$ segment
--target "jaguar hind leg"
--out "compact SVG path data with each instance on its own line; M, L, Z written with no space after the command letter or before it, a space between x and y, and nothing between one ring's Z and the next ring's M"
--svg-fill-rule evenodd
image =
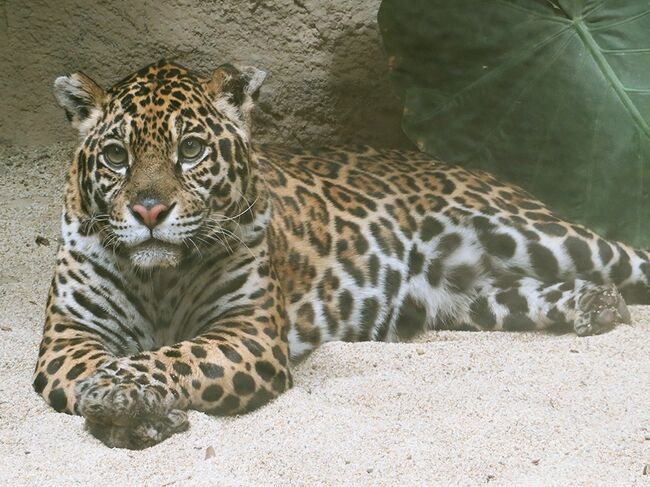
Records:
M556 328L573 329L577 335L584 336L602 333L621 323L629 323L632 319L623 298L615 286L605 286L578 279L550 285L529 277L494 279L490 285L483 288L470 307L469 322L473 327L485 330L525 331Z

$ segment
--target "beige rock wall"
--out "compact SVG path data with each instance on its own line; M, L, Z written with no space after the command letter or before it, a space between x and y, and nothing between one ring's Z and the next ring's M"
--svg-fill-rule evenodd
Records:
M385 59L376 22L379 0L164 0L160 1L0 0L0 143L31 145L40 145L74 138L62 112L55 103L50 89L55 76L80 69L106 87L140 67L163 57L171 58L184 65L206 72L224 62L254 64L269 73L259 101L256 132L258 141L307 146L332 143L367 143L379 146L404 146L409 144L400 129L401 108L388 79Z

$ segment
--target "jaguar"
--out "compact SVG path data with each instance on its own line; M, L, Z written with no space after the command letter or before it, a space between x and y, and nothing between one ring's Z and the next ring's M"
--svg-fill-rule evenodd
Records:
M565 330L582 336L602 333L631 319L625 302L648 302L650 254L604 238L585 227L565 221L523 189L503 183L488 173L445 164L417 151L379 150L364 146L291 150L251 142L252 111L266 73L254 67L223 64L207 76L165 60L145 67L106 90L80 71L55 79L54 94L79 136L65 184L60 243L47 303L44 329L32 385L54 410L84 417L87 430L108 446L141 450L188 428L188 409L231 416L255 409L292 387L291 365L325 341L403 341L431 329L526 331Z

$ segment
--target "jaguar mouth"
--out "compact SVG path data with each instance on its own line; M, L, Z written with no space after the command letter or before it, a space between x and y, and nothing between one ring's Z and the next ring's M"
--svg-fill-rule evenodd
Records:
M132 247L128 251L130 260L135 266L143 268L164 267L174 267L180 262L182 254L181 250L178 245L173 244L153 238L151 238L143 242Z

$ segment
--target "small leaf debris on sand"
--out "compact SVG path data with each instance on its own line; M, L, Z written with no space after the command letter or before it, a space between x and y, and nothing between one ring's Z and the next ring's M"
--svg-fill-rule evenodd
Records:
M49 246L50 244L50 240L42 236L38 235L35 239L35 243L40 246Z
M205 460L207 460L216 456L216 453L213 447L212 446L208 446L205 451Z

